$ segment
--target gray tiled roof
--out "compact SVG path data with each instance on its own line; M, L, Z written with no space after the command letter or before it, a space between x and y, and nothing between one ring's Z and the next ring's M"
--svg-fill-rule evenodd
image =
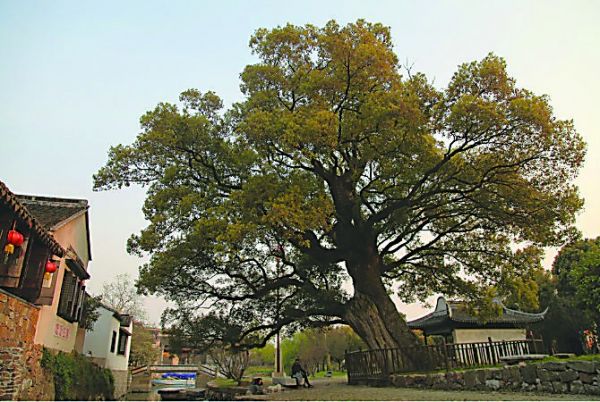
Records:
M15 195L32 215L44 225L50 229L53 229L61 223L78 214L87 210L88 206L87 200L37 196L25 195Z

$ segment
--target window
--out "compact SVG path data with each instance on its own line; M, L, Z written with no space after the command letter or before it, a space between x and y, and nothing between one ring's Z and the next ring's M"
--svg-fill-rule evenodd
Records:
M61 291L58 310L58 315L68 321L73 322L78 321L80 317L82 303L84 298L83 294L85 291L85 287L80 279L69 271L65 270Z
M87 297L86 290L85 292L86 287L82 285L80 288L79 297L78 303L76 304L75 317L77 321L81 323L82 321L84 310L83 312L84 308L85 301Z
M73 312L73 308L75 301L77 286L77 277L69 271L65 270L63 281L61 289L60 297L58 309L58 315L63 318L69 321L74 321Z
M129 335L123 331L119 331L119 341L117 353L121 355L125 355L127 344L128 339Z
M115 348L117 336L117 332L116 331L112 331L112 336L111 343L110 352L113 353L115 352Z

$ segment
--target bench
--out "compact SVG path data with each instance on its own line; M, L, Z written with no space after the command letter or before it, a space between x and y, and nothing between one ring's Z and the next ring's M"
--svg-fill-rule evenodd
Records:
M294 388L298 387L298 384L295 378L284 376L282 377L272 377L272 384L275 385L279 384L280 385L287 388ZM300 385L304 384L303 383L303 379L300 380Z

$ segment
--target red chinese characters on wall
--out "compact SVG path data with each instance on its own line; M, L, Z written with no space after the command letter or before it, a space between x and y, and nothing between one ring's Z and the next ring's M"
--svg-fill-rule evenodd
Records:
M55 323L55 328L54 335L63 338L68 339L69 337L70 332L69 328L57 323L56 325Z

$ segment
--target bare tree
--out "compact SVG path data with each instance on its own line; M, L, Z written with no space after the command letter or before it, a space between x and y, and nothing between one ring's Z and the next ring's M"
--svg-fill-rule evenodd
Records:
M214 348L209 351L209 355L217 367L218 372L224 376L235 381L240 385L243 376L249 362L249 351L235 351L222 348Z
M118 274L114 281L103 283L102 288L101 299L103 303L123 314L129 314L137 320L142 322L147 320L147 314L143 306L140 296L137 292L134 284L131 278L128 274Z

